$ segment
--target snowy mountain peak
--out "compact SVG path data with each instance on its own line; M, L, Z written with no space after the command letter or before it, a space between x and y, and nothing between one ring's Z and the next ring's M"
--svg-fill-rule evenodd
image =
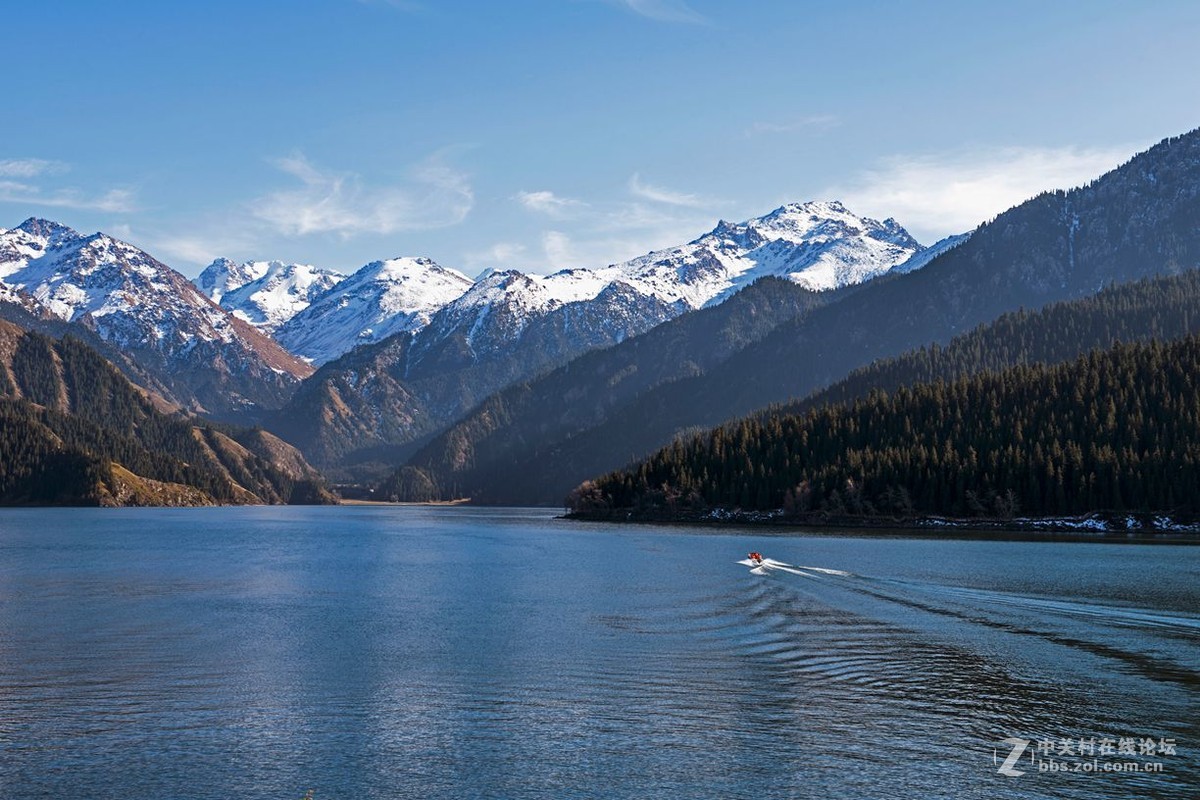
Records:
M507 270L487 270L472 283L459 284L461 291L417 333L416 356L436 350L436 342L460 336L477 356L513 346L533 321L562 309L575 320L590 316L585 307L605 308L607 316L617 315L625 320L616 336L632 335L668 317L720 301L762 276L783 277L815 290L832 289L870 279L902 264L923 248L894 219L882 222L857 216L837 200L786 204L763 216L738 223L721 220L712 231L687 244L654 252L630 261L597 269L566 269L546 276ZM356 278L350 278L336 292L346 293ZM380 338L378 324L367 330L372 338ZM418 331L418 327L406 322L407 330ZM577 331L577 335L586 339L588 331Z
M294 316L309 306L313 299L331 288L346 277L341 273L304 264L294 264L277 261L251 261L238 264L228 259L218 259L194 280L199 289L239 318L267 332L273 332Z
M360 344L374 342L400 332L417 330L425 326L436 312L471 288L473 282L460 272L443 267L427 257L402 257L369 263L312 299L311 305L293 316L276 330L277 339L292 352L319 363L330 360Z
M82 241L84 237L69 227L56 222L38 218L30 218L15 228L0 232L0 278L4 278L25 267L29 262L42 257L49 251Z
M469 278L455 270L443 267L431 259L424 257L398 257L392 259L373 262L365 266L353 275L357 283L364 283L368 281L398 285L414 280L424 280L430 274L471 282Z
M482 276L462 294L437 312L426 326L419 331L413 357L414 362L418 361L441 341L460 335L476 358L485 353L494 354L514 346L530 323L573 300L568 290L565 300L554 292L556 279L587 270L568 270L553 276L530 275L514 270L493 270Z
M837 200L813 200L815 201L795 202L786 204L765 215L763 219L790 214L807 214L814 217L822 217L826 218L837 216L852 215L843 203Z
M740 225L726 226L735 230L739 228L758 232L764 240L780 239L793 242L853 236L863 236L915 249L921 246L895 220L890 218L882 222L869 218L857 216L840 201L828 200L786 204L761 217L751 219Z
M318 363L331 360L357 345L377 341L397 332L420 333L420 351L429 351L440 338L461 336L479 353L477 344L516 341L531 321L577 302L614 309L618 298L626 299L626 336L643 329L636 317L647 315L646 323L718 302L762 276L783 277L814 290L832 289L868 280L906 262L923 248L897 222L859 217L837 200L785 204L763 216L740 222L720 221L710 232L689 243L598 269L565 269L550 275L525 274L514 270L486 270L474 281L425 257L403 257L369 263L318 296L303 310L299 301L274 315L247 307L244 296L272 277L231 263L215 263L198 281L209 295L247 320L272 331L290 351ZM217 290L212 288L241 282L246 288ZM622 291L601 295L607 288L619 283ZM583 306L563 311L578 318Z
M83 236L64 225L36 218L0 235L0 279L20 297L30 298L36 308L65 322L84 326L125 354L138 354L139 364L181 392L180 400L226 408L268 396L274 401L294 379L308 372L308 368L273 342L237 320L202 296L184 277L135 246L101 233Z
M215 302L220 303L225 294L240 288L264 275L266 262L247 262L240 264L224 257L214 260L194 281L195 285L207 296Z
M450 307L461 310L472 308L496 306L502 304L512 304L525 309L541 309L555 303L555 299L544 285L550 278L522 273L515 270L496 270L477 281L463 294L451 303Z
M49 246L54 246L66 240L82 238L78 232L66 225L53 221L35 217L30 217L13 230L23 232L36 239L43 241Z
M735 224L722 219L712 231L683 246L663 250L596 272L623 276L632 286L668 302L694 308L718 302L760 277L782 277L815 290L827 290L861 282L881 274L902 263L921 250L921 245L893 220L882 222L856 215L838 200L785 204L763 216Z

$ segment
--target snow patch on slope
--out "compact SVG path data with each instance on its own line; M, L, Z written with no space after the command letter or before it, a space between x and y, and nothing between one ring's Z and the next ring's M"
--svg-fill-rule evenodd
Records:
M305 264L289 264L278 261L255 261L238 264L227 259L217 259L194 280L198 288L237 317L267 332L273 332L290 319L310 305L313 299L327 291L345 278L342 273Z
M276 338L290 351L317 363L324 363L361 344L377 341L400 332L419 330L427 324L435 313L472 287L472 281L460 272L445 268L426 258L397 258L392 260L372 262L314 298L310 304L277 329Z

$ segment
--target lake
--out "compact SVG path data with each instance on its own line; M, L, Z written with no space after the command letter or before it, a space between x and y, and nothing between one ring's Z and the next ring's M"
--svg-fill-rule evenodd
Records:
M0 798L300 798L311 789L315 798L1195 798L1200 778L1200 547L1137 544L779 534L571 523L544 510L404 507L276 508L168 509L25 509L0 512ZM735 563L751 549L802 568L758 577Z

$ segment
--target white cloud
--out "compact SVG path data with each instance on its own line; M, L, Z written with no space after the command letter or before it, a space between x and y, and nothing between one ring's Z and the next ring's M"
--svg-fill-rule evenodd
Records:
M545 255L550 264L566 266L576 266L570 236L562 231L550 230L542 233L542 244Z
M684 0L611 0L614 4L636 14L656 21L704 25L710 23L707 18L695 10Z
M710 222L697 225L684 225L679 229L666 228L641 230L614 230L607 233L593 230L567 232L555 230L542 232L542 263L537 267L550 272L573 267L599 268L684 242L693 238L707 226L712 227Z
M121 213L135 210L134 193L130 188L113 188L101 193L90 193L75 187L54 187L45 185L46 178L69 171L69 164L60 161L36 158L0 159L0 203L10 203L36 206Z
M346 238L365 233L388 234L402 231L425 230L451 226L461 222L473 208L474 196L466 175L448 166L436 155L413 168L410 181L404 186L369 186L355 173L326 171L315 166L299 153L274 161L278 169L300 180L301 187L276 191L259 198L250 205L253 215L286 235L333 233Z
M67 171L68 167L64 162L33 158L25 159L0 159L0 177L28 179L43 174L53 174Z
M255 199L159 225L127 231L130 241L173 264L205 265L222 256L238 259L277 257L284 252L300 253L289 257L305 259L312 245L294 240L298 236L325 233L347 240L361 234L388 234L444 227L460 222L473 206L473 193L466 176L445 163L438 153L412 167L403 186L370 186L356 174L331 172L309 161L303 154L297 153L271 162L300 185L294 188L273 190Z
M757 135L772 134L794 133L806 130L825 130L836 127L840 124L840 120L837 116L830 114L821 114L796 118L782 122L760 121L751 124L745 133L748 137Z
M691 208L699 208L712 205L712 201L693 194L681 192L643 182L638 173L634 173L631 177L628 184L630 192L638 197L660 203Z
M111 189L99 195L89 195L78 189L68 188L47 191L35 185L8 180L0 180L0 202L81 210L93 210L114 213L123 213L135 210L134 195L132 190L123 188Z
M469 269L492 268L503 269L512 267L520 263L526 256L527 248L522 243L501 241L481 250L470 251L464 255L465 266Z
M1061 148L1010 147L930 155L903 155L886 159L877 167L865 171L851 184L827 188L821 195L841 199L857 213L880 217L893 216L920 239L932 239L973 229L979 224L1045 190L1065 189L1080 185L1117 166L1135 152L1135 146L1096 148L1065 147Z
M254 231L247 227L239 227L230 221L219 224L210 221L203 224L203 229L186 232L134 229L127 225L112 226L112 234L139 247L173 266L181 263L207 265L217 258L241 254L246 255L255 253L261 245L261 241Z
M572 210L577 209L586 205L580 201L574 199L562 197L549 190L541 190L531 192L521 191L514 197L527 209L553 217L558 218L568 216Z
M167 235L149 239L146 248L150 253L161 254L161 257L197 264L208 264L217 258L232 252L237 252L237 248L221 242L215 237L181 235L177 236ZM134 239L139 237L130 232L127 238Z
M550 271L570 267L600 267L620 262L647 252L689 241L711 228L716 220L721 202L702 196L647 183L635 172L626 184L627 197L604 202L589 202L561 196L550 190L520 193L515 197L525 207L554 220L553 227L539 231L540 247L530 246L519 256L529 255L524 264L513 266Z

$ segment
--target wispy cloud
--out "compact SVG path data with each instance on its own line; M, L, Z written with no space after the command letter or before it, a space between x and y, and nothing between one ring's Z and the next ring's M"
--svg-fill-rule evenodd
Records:
M557 265L571 265L578 260L572 248L571 236L561 231L549 230L542 233L542 244L543 250L549 263Z
M115 236L139 247L177 268L184 264L206 265L219 257L249 258L274 257L271 253L263 253L260 249L264 242L265 226L239 212L190 217L186 227L156 225L151 219L135 227L127 223L116 223L108 227L108 231Z
M822 195L841 199L858 213L894 217L920 238L935 238L968 230L1045 190L1064 189L1079 185L1118 165L1137 150L1133 145L1096 148L1065 147L1061 148L1017 147L967 150L944 154L903 155L890 157L846 185L827 188Z
M834 114L819 114L780 121L758 121L751 124L746 130L746 137L764 135L826 130L836 127L840 124L840 119Z
M572 211L587 206L582 201L557 195L553 191L545 190L537 191L519 191L515 197L525 208L530 210L556 218L567 217Z
M721 202L704 196L647 183L637 172L624 185L626 196L607 201L585 201L561 196L550 190L520 193L515 197L525 208L553 221L553 226L540 231L538 242L518 251L491 254L523 258L523 263L506 265L543 270L554 270L569 267L599 267L618 262L658 249L690 240L710 228L716 221Z
M0 160L0 202L36 206L121 213L135 210L134 191L126 187L114 188L99 192L89 192L76 187L55 186L52 177L69 171L70 167L66 162L36 158L9 158Z
M135 210L134 193L129 189L122 188L109 190L101 194L91 195L73 187L55 190L46 190L31 184L0 179L0 202L80 210L91 210L115 213L123 213Z
M201 234L180 233L148 234L127 230L125 235L117 235L143 247L152 253L166 259L168 263L182 262L194 264L207 265L217 258L238 254L253 254L260 245L259 239L243 232L213 229Z
M447 227L461 222L471 210L475 198L467 176L446 162L445 151L440 151L411 167L400 185L380 185L369 183L356 173L332 171L312 162L300 151L269 162L297 184L291 188L279 188L258 197L163 224L151 224L128 231L129 240L172 263L205 265L221 255L237 259L275 257L289 249L303 253L309 245L295 242L295 237L324 234L347 240L360 235L382 235Z
M465 254L464 259L466 269L497 268L511 268L521 263L526 259L527 249L525 245L517 242L502 241L480 250L474 250Z
M627 238L598 236L594 230L566 231L555 229L541 232L541 269L548 272L566 268L583 267L595 268L620 261L642 252L638 238L635 234Z
M713 205L712 201L694 194L682 192L650 184L642 181L638 173L634 173L630 178L628 186L629 190L634 196L655 202L691 208L698 208Z
M462 222L473 207L474 195L466 175L446 164L440 156L435 155L413 168L409 180L401 186L368 186L357 173L324 170L313 164L300 152L273 162L281 171L299 180L302 186L270 192L250 204L253 215L285 235L331 233L347 238L364 233L387 234L402 231L425 230L450 226Z
M44 174L54 174L67 171L69 167L65 162L33 158L24 159L0 159L0 177L29 179Z
M609 0L612 4L644 17L663 22L702 25L710 24L710 20L695 10L684 0Z

